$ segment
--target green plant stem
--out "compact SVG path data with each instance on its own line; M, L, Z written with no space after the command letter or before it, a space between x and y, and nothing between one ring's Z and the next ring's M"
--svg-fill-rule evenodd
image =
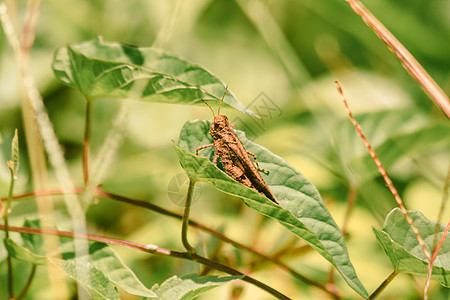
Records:
M189 221L189 217L190 209L192 201L192 196L195 183L195 180L189 178L189 185L186 198L184 210L182 218L182 224L181 237L183 246L184 246L188 253L192 254L196 254L196 250L190 245L188 241L187 236Z
M9 232L8 228L9 226L8 215L12 199L13 199L13 192L15 181L14 175L14 171L12 170L10 170L10 185L7 199L6 204L4 217L5 233L6 238L9 238Z
M254 249L236 241L219 232L193 220L189 220L189 225L215 236L221 240L232 245L255 255L266 261L269 261L278 266L289 273L295 278L305 283L316 287L333 296L338 296L340 295L323 284L317 281L310 279L296 271L281 261L276 257L271 257ZM145 201L133 199L104 191L101 187L97 187L97 196L145 208L160 214L180 220L182 219L182 215L175 213L153 204ZM60 190L49 190L47 191L37 191L14 196L13 199L21 199L29 197L52 195L59 195L64 193ZM294 252L298 252L302 253L311 248L308 246L301 246L303 247L296 248ZM71 192L78 194L83 193L84 189L82 188L76 188ZM2 201L7 200L2 198Z
M36 265L32 265L32 268L30 274L26 283L23 289L16 299L16 300L20 300L24 298L31 285L33 279L36 271Z
M371 300L376 299L379 295L389 284L399 273L397 270L394 270L380 285L367 299L367 300Z
M141 251L153 254L178 258L195 261L231 275L238 275L243 276L242 280L252 284L271 294L278 299L288 300L288 297L269 286L232 268L194 253L182 252L161 248L155 245L145 245L129 241L113 238L95 235L62 231L50 229L46 229L23 227L9 227L10 231L34 234L41 234L73 238L80 238L100 242L122 246ZM5 230L4 226L0 224L0 230Z
M10 238L9 237L9 226L8 217L10 206L13 196L13 192L14 188L15 180L14 168L10 168L10 172L11 176L10 180L10 185L8 194L8 198L6 206L4 218L5 236L5 240ZM8 287L9 297L10 299L14 299L13 283L13 270L11 257L9 253L8 252L7 259L8 281Z
M87 98L86 105L85 127L83 145L83 168L84 184L86 188L89 184L89 146L90 140L91 108L91 100Z

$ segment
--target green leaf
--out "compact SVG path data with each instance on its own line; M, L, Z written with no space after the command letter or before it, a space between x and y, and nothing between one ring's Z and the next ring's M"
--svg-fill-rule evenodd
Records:
M60 48L56 51L52 66L56 77L69 86L79 90L89 99L104 98L131 98L140 99L152 102L158 102L184 104L203 104L199 99L220 101L225 91L225 84L218 78L202 67L158 49L131 46L118 43L105 42L100 37L89 41ZM234 97L231 91L227 90L224 102L240 111L250 114L255 115Z
M43 256L45 255L43 238L40 234L36 234L24 233L21 232L20 234L24 243L24 247L25 247L35 254ZM24 222L23 227L36 228L41 228L40 221L39 219L35 219L31 220L27 219Z
M47 261L46 257L35 254L28 249L18 244L14 241L10 239L5 239L4 242L9 254L16 259L32 263L32 264L39 265L45 264L48 262Z
M151 288L157 295L159 300L189 300L194 299L203 293L215 287L223 285L242 278L244 276L230 276L224 277L212 276L200 277L196 274L192 274L180 277L174 276L165 281L160 285L156 284Z
M428 261L423 254L422 248L418 242L414 233L407 222L399 208L396 208L389 213L381 230L373 229L374 234L396 270L398 271L410 273L425 277L427 276ZM437 237L439 240L445 228L443 224L428 220L419 211L407 211L424 240L428 250L431 254L435 240L436 226L438 226L438 233ZM450 287L450 237L447 235L433 265L431 278L439 282L446 287Z
M102 272L102 277L107 278L110 282L126 291L128 293L144 297L153 297L157 296L151 290L144 286L140 280L136 276L121 259L113 249L106 244L97 242L89 242L89 266L95 267L94 273ZM87 257L75 258L73 239L65 238L60 238L60 243L61 255L66 262L72 261L81 266ZM26 247L33 252L44 255L43 242L41 235L21 233L22 238ZM28 227L40 228L40 224L39 220L26 220L23 226ZM60 268L70 267L72 265L57 262ZM74 274L68 273L72 278Z
M146 288L136 276L124 263L113 249L106 244L97 242L90 242L89 245L89 258L88 256L89 266L95 267L95 273L101 272L105 278L107 278L110 282L131 294L148 297L154 297L156 296L150 289ZM73 249L73 241L71 241L62 245L62 248L66 250L61 254L66 261L74 261L78 264L82 264L86 261L86 257L79 257L75 258L75 253Z
M210 159L194 155L196 147L211 143L212 139L208 133L210 122L197 120L185 123L181 131L178 146L175 146L180 163L190 178L203 181L211 184L219 190L242 198L245 204L263 214L275 219L298 236L302 238L307 242L336 268L350 286L363 297L367 297L367 292L359 280L350 261L341 231L332 218L315 187L301 174L281 158L273 154L266 149L248 140L243 132L235 131L247 150L252 151L256 155L261 168L269 170L269 175L261 174L268 185L279 201L281 206L277 205L267 198L237 182L211 163L212 149L201 150L200 155L207 155Z
M101 271L110 281L130 294L146 297L156 297L155 293L145 287L142 283L136 276L125 264L113 249L106 244L95 242L89 246L90 258L90 263Z
M89 291L92 299L119 299L119 294L117 290L111 282L105 275L103 272L93 265L89 264L81 263L77 260L63 260L59 259L49 258L50 261L56 266L62 270L70 277L83 285L83 287Z

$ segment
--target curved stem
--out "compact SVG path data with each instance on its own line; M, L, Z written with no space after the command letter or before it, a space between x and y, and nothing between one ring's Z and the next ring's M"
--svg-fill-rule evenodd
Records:
M20 232L34 234L43 234L63 237L78 238L122 246L149 253L159 255L167 256L189 260L193 260L205 265L215 268L217 270L233 275L243 276L241 280L245 281L254 285L269 293L278 299L288 300L288 297L267 285L232 268L194 253L182 252L161 248L155 245L145 245L129 241L113 238L89 234L74 232L61 231L50 229L46 229L23 227L9 227L10 231ZM0 225L1 230L5 229L4 225Z
M378 296L389 284L399 273L397 270L394 270L380 285L367 299L368 300L372 300L377 298Z
M278 299L292 299L287 297L283 294L261 282L236 270L229 267L196 254L192 254L193 260L205 265L232 275L245 276L241 280L248 282L257 286L261 288L274 296Z
M184 246L188 253L192 254L196 254L196 250L190 245L187 238L187 234L189 222L189 217L190 209L192 201L192 196L195 183L195 180L189 178L189 185L186 198L184 210L182 218L182 224L181 237L183 246Z
M90 99L87 99L86 106L85 127L83 145L83 169L84 183L85 187L87 187L89 183L89 149L90 135L91 113L91 103Z
M16 299L16 300L20 300L24 298L28 290L31 285L33 279L36 271L36 265L32 265L32 268L30 274L26 283L22 291Z

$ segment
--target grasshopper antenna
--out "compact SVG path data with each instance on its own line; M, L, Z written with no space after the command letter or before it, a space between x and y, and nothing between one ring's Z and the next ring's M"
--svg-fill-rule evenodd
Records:
M215 117L215 115L213 109L211 107L205 100L201 99L199 100L201 100L207 105L212 112L213 116Z
M228 86L226 86L225 89L223 96L222 96L220 104L218 110L218 115L220 115L220 109L223 102L225 96L228 89Z

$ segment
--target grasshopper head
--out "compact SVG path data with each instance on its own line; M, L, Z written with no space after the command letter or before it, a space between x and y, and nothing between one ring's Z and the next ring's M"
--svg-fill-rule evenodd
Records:
M213 137L217 135L218 132L225 128L229 126L228 117L224 115L217 115L214 117L214 121L211 125L210 132Z
M229 126L228 117L224 115L218 115L214 117L214 122L213 124L215 129L219 130L224 128L225 127Z
M218 110L218 115L215 115L213 110L211 107L205 100L201 99L209 108L211 111L214 117L214 121L211 125L210 130L210 132L213 138L219 137L218 136L218 132L225 128L229 126L228 117L224 115L220 115L220 109L227 91L228 87L226 85L225 90L223 96L222 96Z

